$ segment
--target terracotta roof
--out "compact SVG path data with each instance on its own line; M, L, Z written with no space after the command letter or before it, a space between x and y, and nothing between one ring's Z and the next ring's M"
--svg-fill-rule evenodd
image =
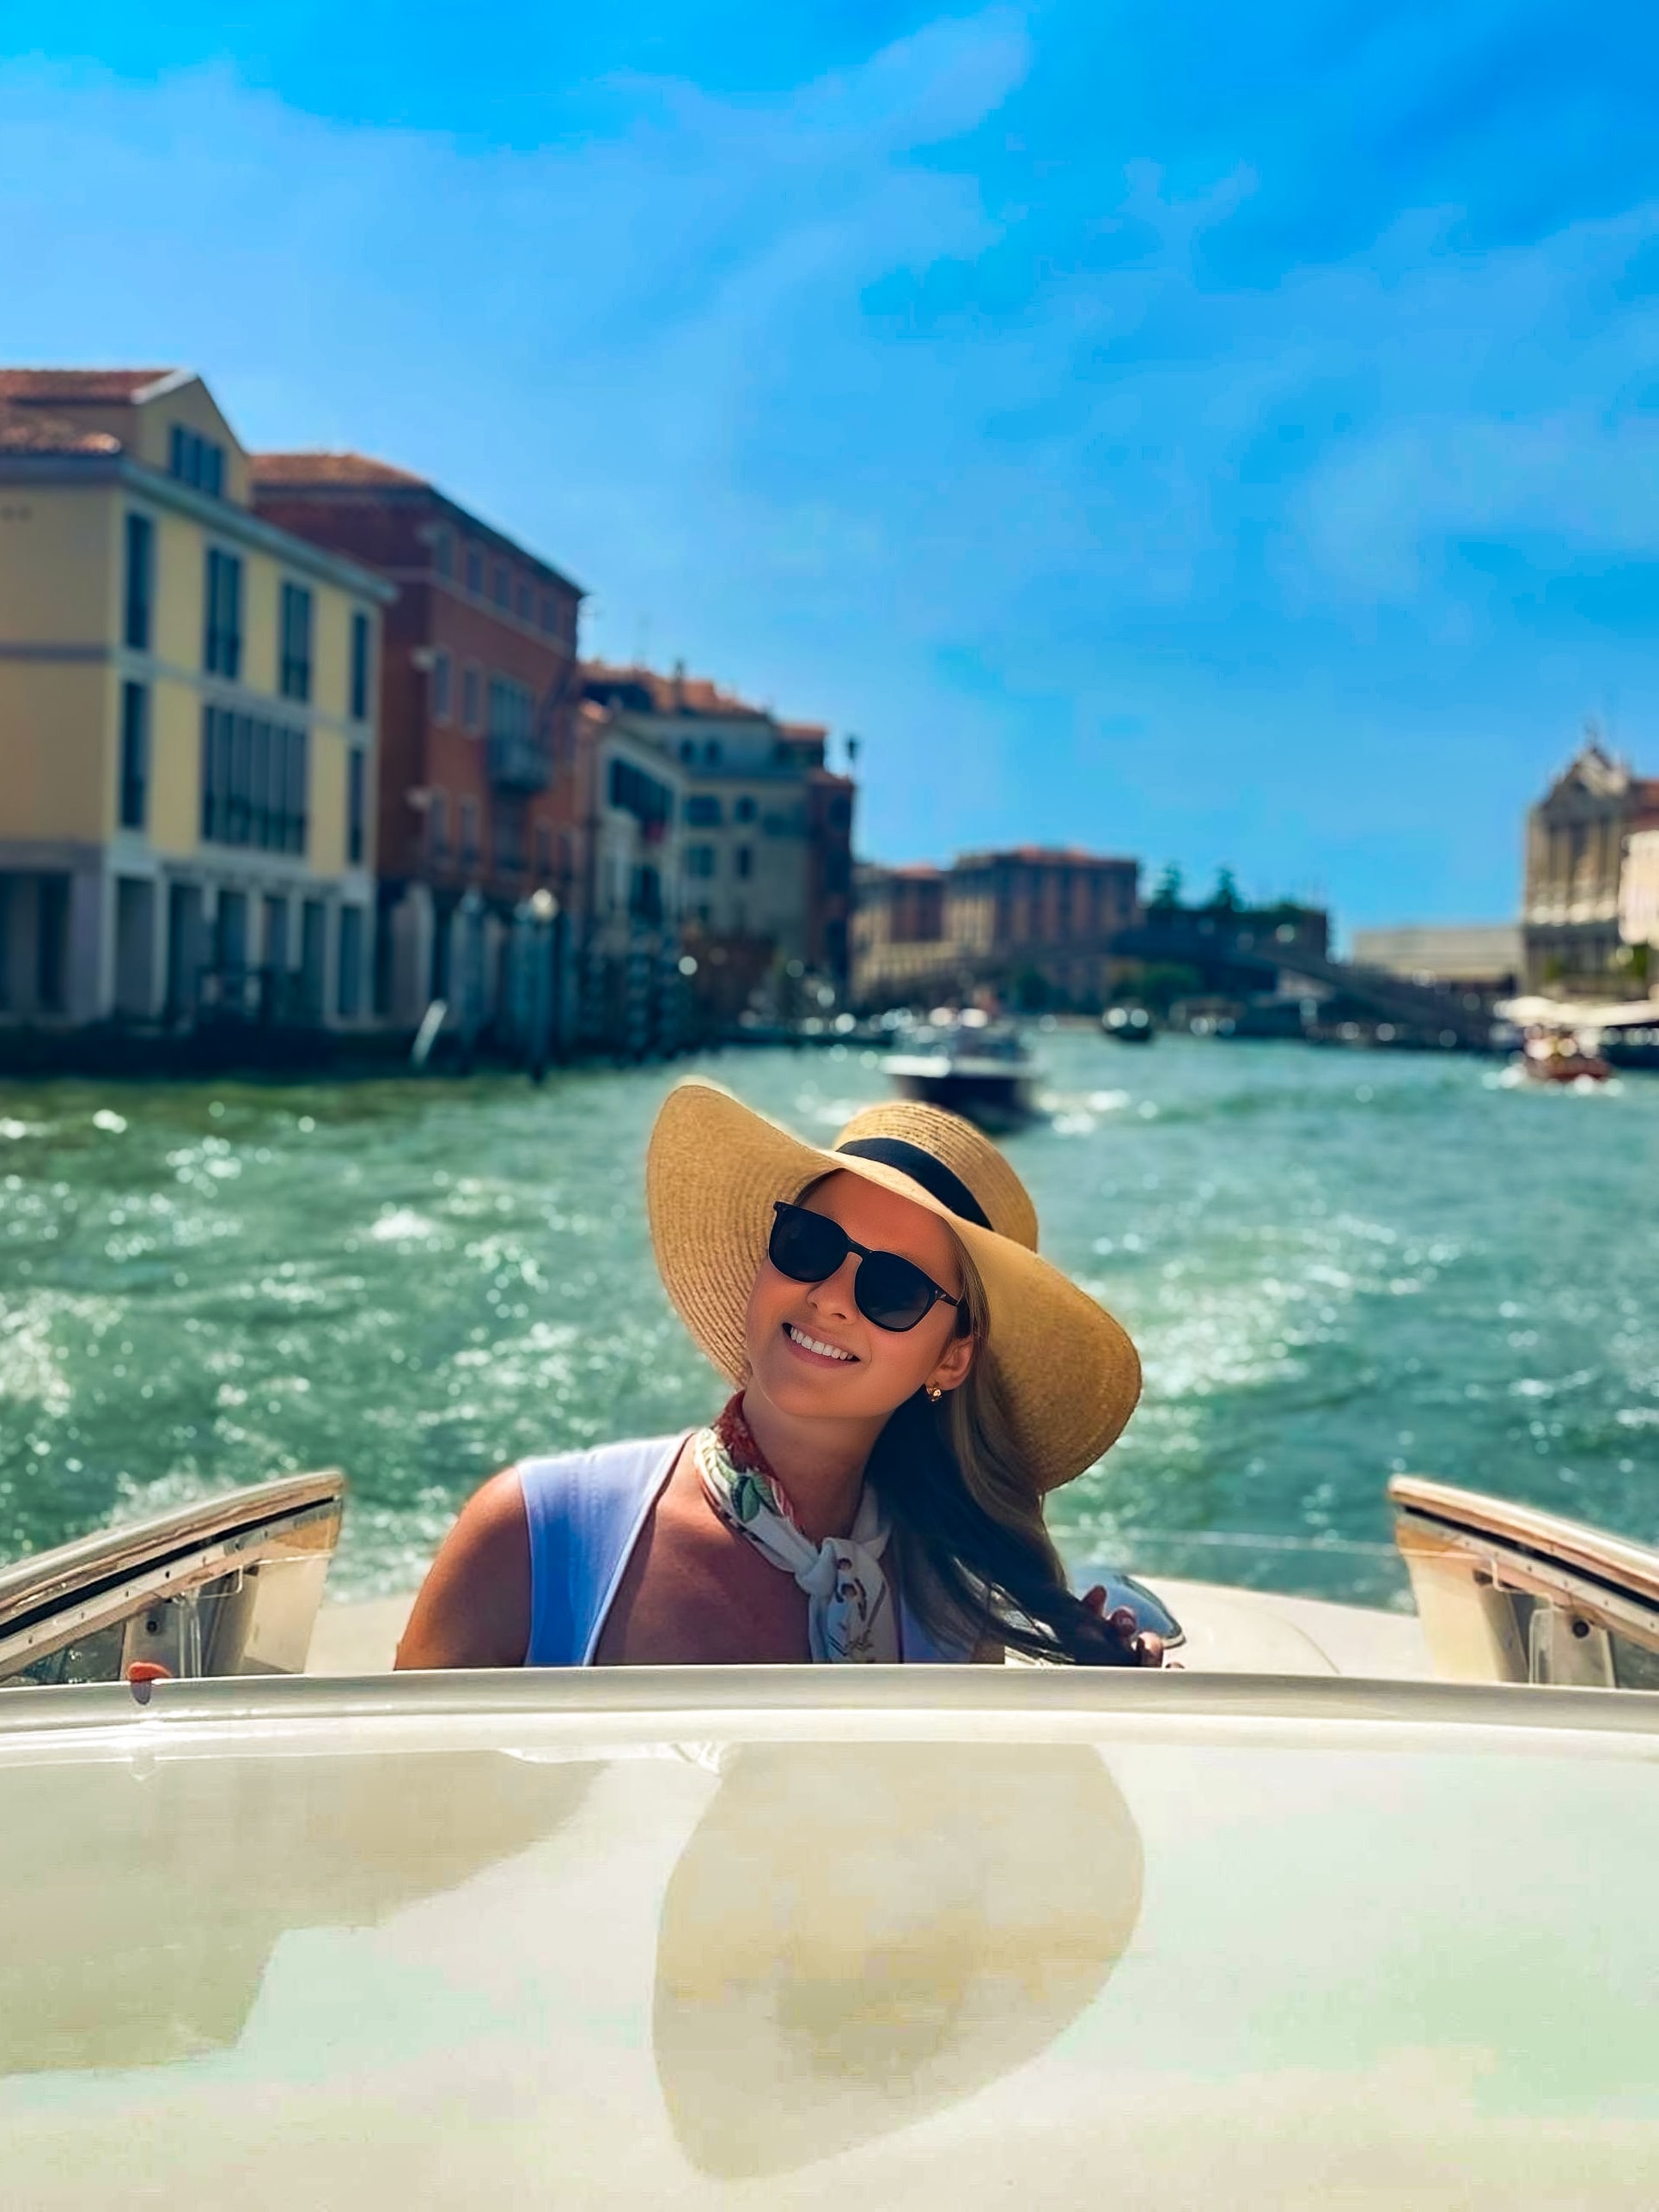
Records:
M642 667L587 663L582 673L584 685L589 692L630 689L643 693L650 703L648 711L666 716L678 715L723 718L770 719L765 711L723 692L711 680L677 673L667 675Z
M27 405L101 405L136 403L155 387L187 373L174 368L125 369L0 369L0 399Z
M89 433L75 422L33 405L19 405L0 395L0 452L13 454L113 454L121 451L120 442L107 433Z
M1089 852L1080 848L1049 848L1030 845L960 855L957 864L1014 862L1044 866L1132 867L1139 864L1131 860Z
M250 478L256 487L351 486L433 489L428 479L386 462L352 452L317 451L253 454L249 457Z

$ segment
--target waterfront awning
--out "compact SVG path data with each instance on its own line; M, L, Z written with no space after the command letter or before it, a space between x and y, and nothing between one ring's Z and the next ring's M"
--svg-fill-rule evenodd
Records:
M1593 1002L1564 1001L1534 996L1525 996L1500 1002L1494 1009L1499 1017L1519 1026L1548 1027L1572 1030L1600 1029L1659 1025L1659 1001L1646 999L1625 1002Z

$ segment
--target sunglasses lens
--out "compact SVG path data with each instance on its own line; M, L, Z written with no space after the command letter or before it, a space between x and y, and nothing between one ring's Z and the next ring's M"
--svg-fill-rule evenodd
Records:
M921 1270L898 1255L875 1252L861 1262L854 1283L854 1299L861 1312L875 1325L891 1331L906 1331L917 1325L934 1303L933 1284Z
M799 1283L819 1283L834 1274L846 1258L848 1246L845 1233L833 1221L803 1209L780 1207L775 1215L768 1247L771 1262L780 1273Z

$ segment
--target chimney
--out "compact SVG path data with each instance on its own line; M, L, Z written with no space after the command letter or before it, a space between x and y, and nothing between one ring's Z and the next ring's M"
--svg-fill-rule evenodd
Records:
M681 657L674 661L673 673L674 710L678 713L685 712L685 688L686 662Z

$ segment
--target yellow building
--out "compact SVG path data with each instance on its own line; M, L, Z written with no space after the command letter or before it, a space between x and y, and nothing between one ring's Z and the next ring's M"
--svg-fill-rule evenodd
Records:
M249 509L247 458L200 378L185 370L0 370L0 1022L78 1025L107 1019L186 1024L206 1014L352 1026L369 1018L374 907L375 743L381 610L394 589L372 573L260 521Z

